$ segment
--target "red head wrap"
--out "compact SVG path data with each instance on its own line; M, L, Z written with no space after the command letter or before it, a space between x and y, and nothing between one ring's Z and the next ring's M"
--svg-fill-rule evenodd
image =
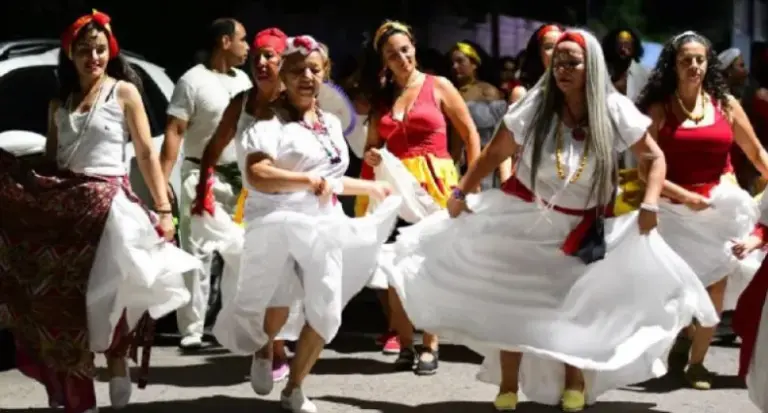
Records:
M110 23L111 18L106 14L93 9L91 14L84 15L79 18L65 30L61 37L61 47L66 52L68 57L72 60L72 48L74 41L77 37L81 29L90 23L94 22L105 29L108 40L110 59L115 58L118 54L120 50L117 41L112 32Z
M286 42L287 38L286 34L277 28L268 28L257 33L254 39L252 47L254 49L259 49L267 47L274 49L276 53L281 54L283 53L286 47Z
M556 32L560 33L564 32L564 30L561 26L557 25L550 24L542 27L537 31L536 35L538 40L540 41L542 40L544 36L551 32Z
M560 43L566 41L570 41L576 43L586 52L587 48L586 47L586 42L584 38L580 33L573 31L565 31L560 37L556 43Z

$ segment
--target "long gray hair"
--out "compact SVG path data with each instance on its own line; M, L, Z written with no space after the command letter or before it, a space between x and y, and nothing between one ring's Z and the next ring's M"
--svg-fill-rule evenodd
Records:
M595 160L595 167L589 200L595 198L597 205L606 205L611 201L617 180L617 165L618 157L614 147L616 132L607 104L607 96L615 91L609 76L600 43L592 34L584 30L568 30L579 34L584 38L586 46L585 57L586 79L585 89L589 126L589 133L587 142L589 153ZM534 115L525 133L524 146L530 145L532 150L531 179L532 189L535 193L535 183L542 157L544 146L557 122L564 105L564 96L555 83L552 64L543 76L518 104L523 105L525 100L536 98Z

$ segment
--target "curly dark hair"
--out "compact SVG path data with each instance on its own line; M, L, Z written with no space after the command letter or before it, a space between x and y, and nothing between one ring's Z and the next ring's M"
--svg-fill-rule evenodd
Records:
M545 26L557 26L564 32L564 28L557 24L551 23L546 23L537 28L530 37L523 55L522 62L520 68L519 80L522 86L527 89L531 89L545 73L546 69L540 57L540 50L539 33Z
M610 31L603 37L601 46L606 60L609 64L618 60L621 58L616 47L619 33L626 31L632 36L633 49L636 52L632 59L639 63L645 52L641 39L640 34L632 28L624 27L620 27Z
M707 50L707 69L702 84L702 89L711 96L723 110L728 110L730 106L728 97L729 89L721 71L716 69L719 65L719 61L710 41L702 35L694 32L686 32L673 37L665 43L655 67L651 74L647 83L641 92L636 103L640 110L647 113L650 107L655 104L665 102L675 93L678 83L678 78L676 70L677 53L681 46L690 42L697 42L703 44Z

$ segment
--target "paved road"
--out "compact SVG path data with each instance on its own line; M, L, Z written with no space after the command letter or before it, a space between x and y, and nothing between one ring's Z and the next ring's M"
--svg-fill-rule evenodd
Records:
M403 413L477 413L493 411L489 402L495 394L495 388L473 380L478 358L462 348L447 345L440 351L444 361L438 375L421 379L409 373L391 373L391 358L378 354L371 338L358 333L344 333L324 353L312 376L305 385L308 395L316 400L323 413L369 412ZM179 355L174 347L169 345L154 349L151 383L144 391L135 391L132 405L121 412L130 413L178 412L183 413L223 412L232 413L266 413L279 412L276 390L271 397L261 399L252 392L246 378L250 360L228 354L220 349L212 348L196 355ZM712 391L702 392L682 388L673 380L660 380L608 393L597 406L588 411L592 413L721 413L725 412L760 413L747 399L746 392L735 377L737 348L715 347L709 359L709 367L721 375ZM0 409L3 413L18 412L46 412L44 390L14 371L0 372ZM517 410L522 413L555 413L557 409L524 403ZM108 402L107 385L101 381L98 385L98 397L101 403Z

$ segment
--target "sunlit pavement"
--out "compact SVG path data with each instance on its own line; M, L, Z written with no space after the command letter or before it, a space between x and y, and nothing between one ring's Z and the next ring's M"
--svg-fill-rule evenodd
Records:
M342 334L323 354L312 375L305 384L305 392L316 401L321 412L456 413L492 412L491 401L496 393L494 388L476 381L474 377L479 359L462 347L442 346L440 373L431 377L418 377L409 373L393 373L391 367L392 357L384 356L377 351L372 335L348 332ZM150 384L145 390L134 389L132 404L120 412L129 413L175 412L192 413L212 412L243 413L267 413L280 411L277 401L281 385L277 384L272 396L261 398L254 394L247 380L250 359L229 354L219 348L210 348L193 355L180 355L167 339L160 342L167 345L153 350ZM715 383L715 389L705 392L682 388L678 379L660 380L607 393L588 413L638 413L655 412L688 413L726 412L759 413L748 401L746 391L735 377L738 349L730 347L713 347L707 366L720 375ZM0 373L0 409L3 413L20 412L49 412L44 389L13 370ZM517 410L522 413L557 412L555 408L522 403ZM102 381L98 383L98 399L102 405L108 404L108 385ZM101 412L111 412L108 407Z

